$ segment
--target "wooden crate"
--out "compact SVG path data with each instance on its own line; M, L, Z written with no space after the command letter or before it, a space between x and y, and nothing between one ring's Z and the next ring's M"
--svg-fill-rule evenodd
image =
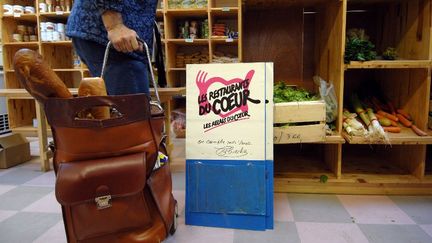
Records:
M326 117L325 108L325 103L322 101L308 101L304 102L296 102L278 103L274 105L274 124L297 123L294 125L279 127L274 127L274 143L277 144L300 143L321 142L325 141L326 134L325 133L325 121ZM317 123L315 124L309 124L311 123Z

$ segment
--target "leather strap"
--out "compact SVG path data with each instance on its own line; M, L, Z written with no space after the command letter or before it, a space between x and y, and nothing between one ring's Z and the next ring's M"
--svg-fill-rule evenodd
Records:
M105 96L76 97L70 99L54 98L47 99L44 105L48 120L51 126L55 126L77 128L81 127L92 128L109 127L127 124L138 121L151 119L151 115L148 95L144 94L137 94L133 95ZM103 120L95 119L80 119L76 118L77 113L96 106L109 106L118 110L122 114L120 117Z

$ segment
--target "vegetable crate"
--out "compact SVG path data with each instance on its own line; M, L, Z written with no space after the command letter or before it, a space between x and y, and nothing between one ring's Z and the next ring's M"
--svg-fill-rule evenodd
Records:
M325 141L325 137L326 135L325 130L326 110L324 101L305 101L301 102L296 102L276 103L274 106L274 144L304 143L317 142L321 142Z

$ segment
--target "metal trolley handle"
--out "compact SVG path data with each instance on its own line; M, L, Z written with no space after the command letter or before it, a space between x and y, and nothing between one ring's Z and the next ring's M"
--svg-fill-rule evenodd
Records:
M152 105L157 105L162 110L161 103L156 82L154 78L153 68L152 67L151 62L148 45L147 45L145 41L139 38L137 38L138 41L142 43L145 49L145 53L147 58L148 67L150 71L151 76L151 80L155 91L156 101L150 101ZM112 44L110 40L107 44L105 51L104 58L102 66L101 74L101 78L103 78L108 58L110 50Z

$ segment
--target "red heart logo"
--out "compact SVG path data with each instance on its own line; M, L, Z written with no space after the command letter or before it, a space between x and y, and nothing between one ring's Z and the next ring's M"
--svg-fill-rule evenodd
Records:
M212 111L222 118L224 118L239 111L243 112L248 111L247 98L249 94L249 86L255 72L254 70L251 70L246 74L244 79L239 78L235 78L228 81L221 77L214 77L207 79L208 72L199 71L196 77L196 84L199 90L199 101L200 107L206 107L207 109L200 111L200 115L206 115ZM211 86L218 83L227 88L219 88L209 92L209 87L211 91ZM221 94L213 95L220 90ZM230 90L237 90L242 90L240 91L230 92ZM229 95L224 96L223 90ZM219 104L219 107L215 104ZM230 109L231 105L233 109ZM239 94L238 92L243 92ZM223 106L221 110L221 106Z

